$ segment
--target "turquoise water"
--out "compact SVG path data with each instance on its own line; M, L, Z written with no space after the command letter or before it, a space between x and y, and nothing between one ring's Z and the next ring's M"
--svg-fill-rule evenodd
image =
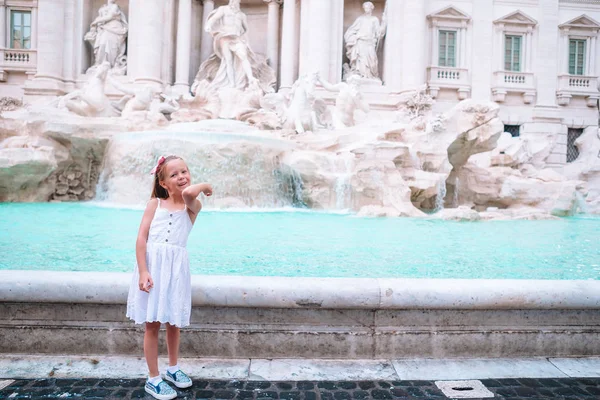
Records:
M187 243L192 271L197 274L327 277L490 278L566 279L600 279L600 217L577 217L551 221L508 221L465 223L418 219L370 219L351 216L298 211L262 212L232 212L202 211ZM131 272L135 261L135 242L142 210L111 208L82 203L1 203L0 208L0 269L14 269L76 271L110 271Z

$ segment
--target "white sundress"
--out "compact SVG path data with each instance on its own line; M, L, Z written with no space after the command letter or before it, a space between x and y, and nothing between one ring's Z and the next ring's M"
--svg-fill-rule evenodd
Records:
M147 243L146 257L147 267L154 284L149 293L144 292L139 289L139 269L136 265L129 289L126 316L139 324L147 322L156 322L167 323L180 327L184 327L190 324L191 304L191 279L188 256L186 248L188 236L193 226L187 210L170 211L161 207L159 198L158 205L150 227Z

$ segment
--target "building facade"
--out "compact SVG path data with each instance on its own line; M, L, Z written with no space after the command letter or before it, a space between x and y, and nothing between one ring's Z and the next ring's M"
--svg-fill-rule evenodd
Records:
M436 100L435 111L445 111L463 99L498 102L506 131L516 135L554 135L556 141L548 162L559 167L573 158L573 142L583 129L598 126L598 36L600 29L600 0L386 0L373 0L376 16L381 18L385 8L387 28L378 53L381 84L362 86L374 114L392 112L397 108L397 93L425 86ZM76 89L85 83L93 60L92 48L83 38L106 0L0 0L0 95L21 98L26 102L49 96L58 96ZM242 10L248 17L248 39L254 51L265 56L277 75L277 89L288 90L300 75L317 71L332 84L341 80L345 60L344 32L362 12L362 0L242 0ZM188 92L201 63L212 54L212 37L203 28L203 23L216 7L226 4L226 0L116 0L127 21L126 72L118 78L124 85L149 84L183 93Z

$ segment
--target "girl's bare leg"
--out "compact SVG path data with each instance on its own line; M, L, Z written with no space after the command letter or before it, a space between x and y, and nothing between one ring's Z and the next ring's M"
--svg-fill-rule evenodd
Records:
M144 353L148 367L150 377L154 377L159 376L158 361L158 339L160 327L160 322L153 322L151 323L147 322L145 331L144 340Z
M173 366L177 365L178 359L180 339L180 330L177 326L171 325L167 323L166 325L167 339L167 345L169 361L169 366Z

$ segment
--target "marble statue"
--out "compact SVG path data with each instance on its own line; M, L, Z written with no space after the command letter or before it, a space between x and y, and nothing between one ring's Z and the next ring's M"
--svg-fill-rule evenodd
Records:
M208 15L205 30L213 36L214 53L201 66L192 87L192 93L196 93L196 89L202 80L208 80L211 89L232 88L243 90L250 88L254 90L257 84L266 93L273 92L273 87L275 83L275 74L272 68L267 65L265 58L259 56L253 52L248 42L247 35L248 28L246 15L240 10L240 0L230 0L228 5L221 6Z
M311 73L299 77L292 87L289 93L285 94L281 92L267 94L260 99L260 110L252 115L249 122L253 125L260 127L262 129L277 129L292 130L299 134L307 132L313 132L328 125L329 117L327 106L323 99L315 96L315 89L319 79L318 73Z
M107 3L99 9L97 18L90 24L90 31L85 34L84 40L90 43L93 49L94 59L93 63L88 72L91 72L104 62L108 62L114 73L124 75L126 71L126 41L128 30L128 23L126 18L120 7L116 4L116 0L107 0Z
M92 75L82 88L69 93L58 100L58 108L65 108L78 115L85 117L106 117L117 116L120 114L114 108L105 93L105 85L108 73L111 67L109 62L105 61L94 70Z
M111 104L120 112L122 117L128 117L137 112L145 112L149 110L155 95L158 92L149 85L137 85L132 88L127 87L119 82L118 80L109 78L110 84L118 90L126 94L118 101Z
M169 116L180 108L179 104L176 99L168 96L164 93L160 92L150 85L137 85L133 87L128 87L124 85L117 80L109 77L108 80L112 86L124 93L124 96L118 101L111 104L123 118L138 120L155 120L164 116L167 120Z
M313 132L325 125L327 106L323 100L315 96L314 92L316 85L319 81L319 76L317 72L300 77L294 84L289 94L289 104L285 113L284 128L294 129L298 133L303 133L307 131Z
M345 31L344 37L346 52L349 62L345 67L345 76L356 75L362 78L373 80L379 80L378 62L377 53L380 41L386 33L386 12L382 18L382 23L379 22L378 18L372 15L374 8L373 2L367 1L363 5L364 14L358 17L352 25Z
M332 84L320 78L319 81L326 90L338 92L335 103L335 106L332 115L332 126L335 130L356 125L354 117L355 111L360 110L365 113L369 113L369 106L358 89L362 80L356 75L352 75L347 78L347 81L336 84Z

